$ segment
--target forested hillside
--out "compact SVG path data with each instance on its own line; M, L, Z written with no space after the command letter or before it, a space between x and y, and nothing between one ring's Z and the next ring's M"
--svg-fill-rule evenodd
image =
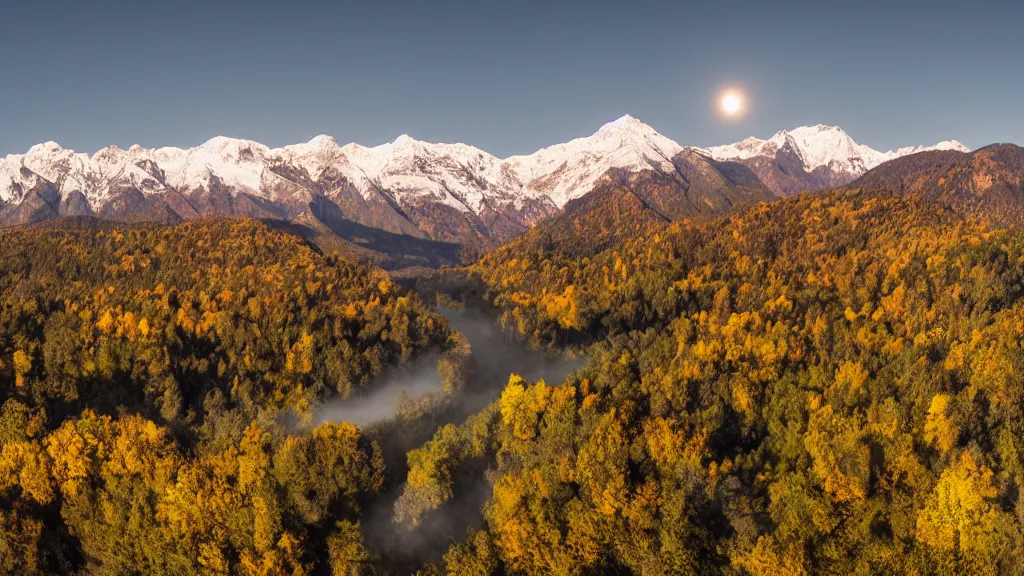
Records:
M459 427L446 427L414 455L402 510L412 522L444 502L461 471L488 463L492 488L482 529L451 548L437 571L450 574L1021 574L1024 466L1024 391L1019 380L1024 366L1024 236L907 196L851 191L802 196L750 209L706 224L665 223L596 253L551 245L552 231L538 230L480 260L466 273L482 285L486 299L502 311L502 323L540 347L589 347L589 365L563 383L512 380L496 404Z
M360 524L361 502L384 484L384 459L378 445L349 423L327 423L310 430L307 423L318 400L333 395L346 396L370 385L385 366L405 361L427 348L442 350L453 345L445 322L413 296L401 294L382 271L317 253L293 236L277 233L252 220L225 220L166 227L124 227L84 220L63 229L30 228L0 231L0 571L6 574L356 574L375 565L363 546Z
M808 574L1019 574L1024 546L1024 389L1024 233L987 222L984 209L966 213L909 195L856 190L805 195L746 208L716 220L669 222L628 189L618 188L572 203L563 214L467 267L444 275L455 296L497 308L500 324L538 348L586 354L588 363L562 383L511 378L497 400L465 421L442 426L401 461L411 438L434 428L430 419L396 427L402 442L344 423L310 424L319 401L372 387L383 369L428 350L467 353L465 342L433 311L378 270L319 253L297 239L250 220L126 227L85 220L60 229L25 228L0 233L0 568L13 574L405 574L715 574L745 576ZM374 537L414 546L415 525L432 526L482 488L484 505L478 526L441 555L393 561L375 554ZM385 536L366 530L368 507L385 502L402 530Z
M1000 225L1021 225L1024 221L1024 148L1011 144L994 144L969 153L954 151L931 151L912 155L888 162L866 173L850 186L862 188L870 188L912 195L924 201L944 204L966 214L980 213Z

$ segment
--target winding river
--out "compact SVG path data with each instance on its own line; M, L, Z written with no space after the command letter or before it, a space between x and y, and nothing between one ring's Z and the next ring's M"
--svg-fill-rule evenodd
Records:
M573 371L583 365L586 359L564 359L530 349L501 330L493 316L477 311L439 307L439 311L454 329L462 333L470 341L475 368L472 380L443 418L432 420L424 436L409 445L400 443L385 447L385 457L392 472L404 471L404 452L423 443L436 428L449 423L460 423L468 416L481 410L498 397L513 373L532 381L543 380L553 385L561 382ZM367 506L363 519L366 544L391 567L399 571L439 560L451 542L464 539L469 528L482 526L482 506L490 496L491 486L481 473L475 482L456 484L454 498L440 510L428 515L417 529L393 522L393 506L401 488L392 480L392 487ZM434 356L416 360L405 367L384 372L371 394L339 403L324 410L317 420L345 420L362 425L392 417L403 395L413 398L440 389Z

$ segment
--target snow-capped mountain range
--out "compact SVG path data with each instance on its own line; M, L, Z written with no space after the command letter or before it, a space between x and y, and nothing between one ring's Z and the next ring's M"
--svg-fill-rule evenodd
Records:
M380 189L390 190L399 202L411 196L426 197L461 211L479 214L488 201L509 201L517 205L540 199L559 207L585 192L611 167L636 171L650 168L651 161L667 165L684 148L629 115L603 126L596 134L547 148L527 156L516 156L503 160L470 145L420 142L406 135L374 148L352 143L341 146L330 136L320 135L305 143L271 149L255 141L216 137L196 147L145 149L136 145L124 151L112 145L91 156L65 149L53 141L35 145L25 155L10 155L0 160L0 201L17 202L21 192L37 184L36 176L58 185L61 195L80 190L95 211L110 199L110 186L121 183L137 187L145 194L159 194L171 187L182 192L206 187L212 177L235 190L266 196L282 176L275 169L286 164L300 169L315 182L331 170L355 185L365 198Z
M944 141L932 146L907 147L882 152L856 142L838 126L820 125L801 127L788 131L783 129L765 141L752 136L737 143L701 149L717 161L736 161L748 165L775 194L785 195L802 190L813 190L848 184L866 172L888 161L915 153L933 150L952 150L969 153L969 148L956 141Z
M750 138L730 145L707 148L684 147L628 115L602 126L595 134L524 155L501 159L470 145L421 142L405 135L381 146L339 145L332 137L320 135L307 142L274 149L253 141L218 136L194 148L106 148L90 156L48 142L34 146L26 153L0 158L0 222L27 222L60 215L94 215L115 219L191 219L203 216L237 214L291 220L300 217L349 221L395 233L453 242L507 238L562 209L570 201L589 192L612 174L638 175L650 172L675 177L686 186L699 170L681 168L680 161L692 167L694 159L747 165L775 194L848 183L871 168L890 159L929 149L968 150L957 142L882 152L858 144L839 128L820 125L779 132L766 141Z
M789 145L800 155L806 169L812 170L822 167L829 167L853 173L858 172L862 173L887 161L914 153L932 150L954 150L969 153L969 148L954 140L941 142L933 146L904 147L893 151L881 152L856 142L839 127L820 124L812 127L800 127L790 131L781 130L767 140L750 137L734 144L712 147L704 149L717 160L746 159L761 156L774 156L777 150Z

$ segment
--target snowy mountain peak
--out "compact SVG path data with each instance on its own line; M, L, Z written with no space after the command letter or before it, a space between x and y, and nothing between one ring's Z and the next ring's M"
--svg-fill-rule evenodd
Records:
M845 134L845 132L840 126L823 124L819 123L812 127L808 126L800 127L795 130L811 131L820 132L837 132Z
M93 157L100 156L114 156L123 154L125 151L118 146L114 145L110 145L95 153Z
M838 127L819 124L812 127L799 127L789 132L806 166L811 170L836 164L841 167L855 170L868 169L881 162L876 151L858 144L844 131Z
M598 131L598 133L617 132L621 130L625 130L650 129L650 127L631 115L627 114L615 120L609 122L602 125Z
M435 148L449 145L421 142L406 134L402 134L393 140L376 146L369 147L354 143L347 144L341 148L346 155L352 157L374 158L377 162L384 162L397 154L409 155Z
M255 141L222 136L217 136L208 140L198 147L202 150L218 151L229 154L245 154L246 151L267 153L271 151L267 146Z
M602 138L619 138L622 142L639 141L655 138L665 140L669 140L659 134L655 129L638 119L630 115L626 115L605 124L590 138L604 139Z
M935 150L948 150L969 153L971 149L957 140L946 140L939 143L932 147Z
M502 162L504 169L514 174L524 185L548 196L559 208L591 190L604 174L613 168L634 172L655 169L673 171L672 158L684 148L634 117L626 115L604 125L593 135L542 149L530 155L511 157Z
M306 145L311 148L339 148L339 147L334 137L325 134L321 134L314 137L307 142Z
M40 143L33 146L29 149L27 155L32 156L44 155L58 153L65 150L55 141L45 141L47 142Z

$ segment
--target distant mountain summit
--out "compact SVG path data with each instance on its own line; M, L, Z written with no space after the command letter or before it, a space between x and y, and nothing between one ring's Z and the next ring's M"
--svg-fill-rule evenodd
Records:
M951 150L967 152L969 148L956 141L947 141L931 146L904 147L894 151L881 152L856 142L838 126L818 125L780 131L767 140L751 137L733 144L701 149L717 161L736 161L748 166L776 195L785 196L804 190L815 190L846 185L873 168L893 159L929 150Z
M777 195L844 185L886 160L929 149L967 150L956 141L883 153L856 143L840 128L820 125L779 132L767 141L751 138L731 145L708 148L684 147L628 114L599 128L594 134L545 148L531 154L501 159L470 145L421 142L405 134L380 146L341 145L325 134L303 143L273 149L253 141L219 136L193 148L108 147L90 156L47 142L32 147L27 153L0 158L0 224L26 223L64 216L93 216L116 221L177 221L220 216L244 215L337 234L364 247L384 242L376 232L430 242L443 242L484 249L502 243L565 209L568 204L597 189L632 195L660 217L671 219L721 213L737 203L768 200Z
M627 115L604 125L593 135L542 149L528 156L515 156L504 161L504 165L521 181L550 198L559 208L590 191L602 176L612 169L634 173L650 170L669 172L674 170L673 160L684 148L632 116Z

